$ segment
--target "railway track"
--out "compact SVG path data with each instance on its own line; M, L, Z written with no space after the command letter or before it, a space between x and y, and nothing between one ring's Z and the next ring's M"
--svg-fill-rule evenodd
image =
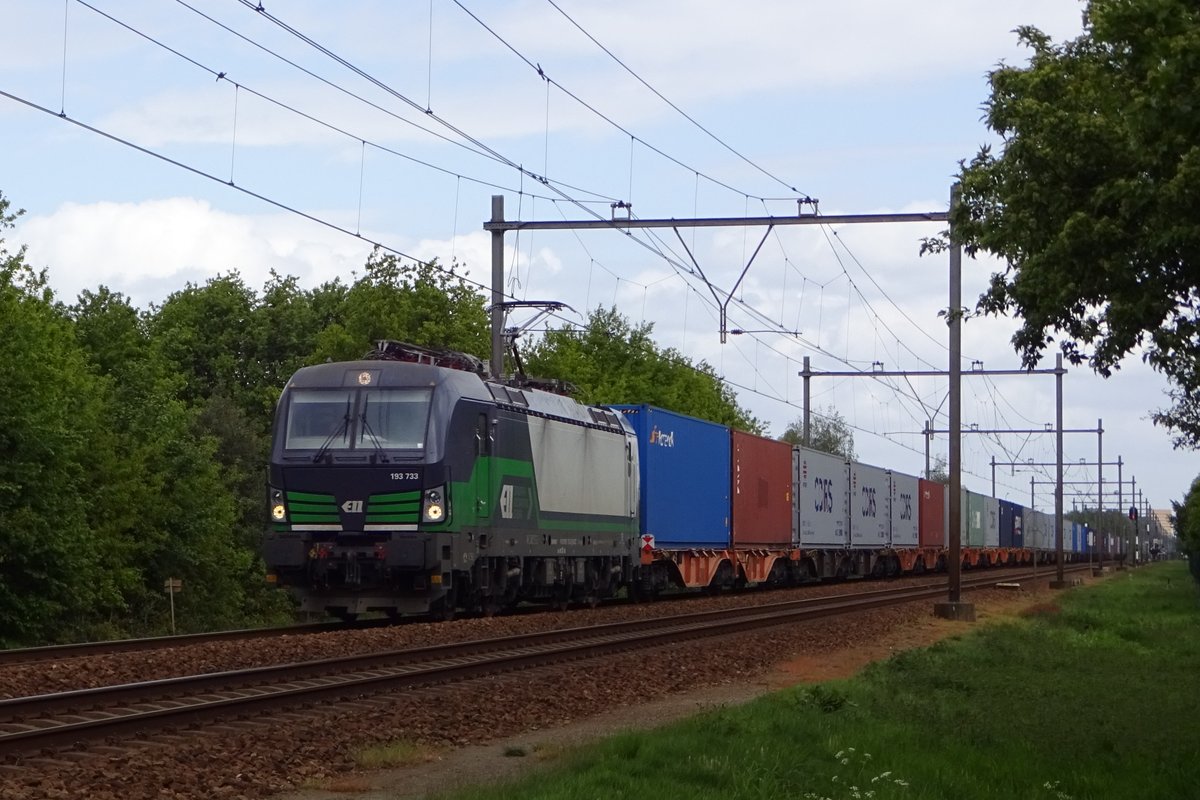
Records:
M55 661L106 654L137 652L215 642L234 641L282 635L301 635L378 627L394 623L387 618L355 621L354 623L328 622L191 634L86 642L38 647L0 650L0 667Z
M345 701L385 691L459 681L476 677L756 629L943 596L947 588L941 585L892 588L715 611L709 611L444 645L173 678L0 701L0 757L9 759L112 737L142 736L159 730L306 706L317 701ZM963 579L963 589L976 589L1032 577L1032 572L1004 573Z
M108 654L141 652L200 644L235 641L277 636L315 634L348 630L362 630L397 624L393 619L381 618L346 622L329 622L166 636L86 642L28 648L0 649L0 667L49 662ZM943 575L931 579L931 583L945 580ZM1053 565L1044 570L1054 570ZM1077 565L1068 565L1068 570ZM1007 571L1015 568L1002 568Z

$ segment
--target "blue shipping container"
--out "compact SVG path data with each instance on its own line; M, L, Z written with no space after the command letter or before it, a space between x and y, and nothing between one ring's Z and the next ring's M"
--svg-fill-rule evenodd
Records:
M654 536L653 546L662 549L685 548L724 548L730 545L731 438L729 429L725 426L645 405L618 405L611 407L622 413L636 432L638 441L641 488L639 509L642 535Z
M1005 500L999 500L1000 519L999 546L1005 548L1022 548L1024 544L1024 510L1022 506Z
M999 546L1003 548L1009 548L1013 546L1014 503L1000 499L999 504Z

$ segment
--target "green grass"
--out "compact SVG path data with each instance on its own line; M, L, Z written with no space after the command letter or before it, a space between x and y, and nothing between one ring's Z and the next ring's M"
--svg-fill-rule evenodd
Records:
M747 798L1045 798L1056 800L1091 798L1200 798L1200 596L1181 561L1149 567L1060 595L1061 612L1039 613L1015 622L982 627L959 639L896 655L852 679L782 691L742 707L724 709L658 730L625 734L570 752L516 784L447 795L462 800L565 800L601 798Z
M353 758L358 766L368 769L394 768L427 762L437 758L437 752L430 747L404 740L397 740L370 746L354 753Z

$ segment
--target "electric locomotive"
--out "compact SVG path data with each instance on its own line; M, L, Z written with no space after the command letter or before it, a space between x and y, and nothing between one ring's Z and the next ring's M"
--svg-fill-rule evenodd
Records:
M637 564L639 488L638 452L635 434L622 415L523 383L486 380L482 363L471 356L382 341L362 360L303 367L290 379L279 399L274 424L268 488L270 520L263 547L270 579L293 590L303 611L328 613L348 620L375 610L393 616L425 613L446 618L463 609L492 613L522 601L593 604L630 582Z

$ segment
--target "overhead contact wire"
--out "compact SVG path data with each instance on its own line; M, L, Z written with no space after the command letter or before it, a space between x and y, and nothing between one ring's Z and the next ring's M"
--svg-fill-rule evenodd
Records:
M569 97L617 130L646 147L665 159L690 172L696 172L711 182L739 195L747 195L747 193L727 183L696 169L635 134L548 75L540 65L527 57L467 7L459 0L452 0L455 4L509 50L519 58L542 79L552 84ZM247 5L250 0L239 0ZM750 195L758 199L759 195Z

